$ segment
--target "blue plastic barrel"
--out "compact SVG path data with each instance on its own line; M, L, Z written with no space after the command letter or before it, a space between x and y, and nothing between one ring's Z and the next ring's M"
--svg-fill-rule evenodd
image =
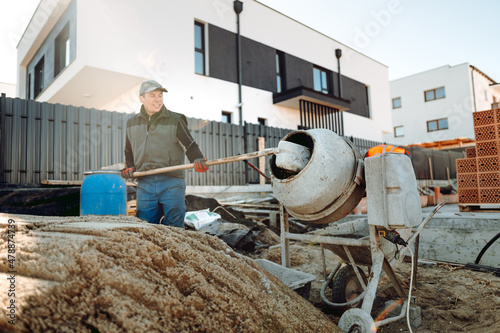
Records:
M119 171L113 170L98 170L94 171L88 171L84 173L85 177L81 188L80 197L80 215L126 215L127 211L126 207L127 201L127 190L125 180L119 175Z

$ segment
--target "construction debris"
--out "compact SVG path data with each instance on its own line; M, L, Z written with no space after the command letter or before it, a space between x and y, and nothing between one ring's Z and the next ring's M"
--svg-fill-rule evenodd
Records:
M61 188L50 187L46 188L38 186L8 185L2 184L0 187L0 202L1 212L5 213L38 215L49 216L70 216L79 215L80 187L59 187Z

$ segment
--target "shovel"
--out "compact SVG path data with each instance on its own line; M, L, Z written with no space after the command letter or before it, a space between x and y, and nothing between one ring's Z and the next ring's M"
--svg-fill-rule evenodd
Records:
M263 150L255 152L233 156L219 159L211 160L207 160L206 163L208 166L224 164L240 161L246 160L259 157L276 154L279 152L279 148L268 148ZM185 164L143 171L133 173L132 177L140 177L144 176L164 173L181 170L185 170L194 168L194 163L188 163L190 164Z
M259 151L213 160L207 160L206 163L208 166L224 164L240 161L243 161L259 157L270 155L276 155L281 153L284 158L283 162L277 160L277 165L287 169L292 169L292 165L296 170L296 160L300 159L303 166L298 167L300 170L306 164L309 157L309 149L301 145L285 141L280 141L277 148L269 148ZM185 170L194 168L194 163L185 164L143 171L134 172L132 176L133 178L181 170ZM307 151L306 154L303 152ZM302 162L306 161L305 164Z

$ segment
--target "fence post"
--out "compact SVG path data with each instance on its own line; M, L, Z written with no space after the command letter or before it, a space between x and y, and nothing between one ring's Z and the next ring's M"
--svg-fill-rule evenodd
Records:
M262 156L264 157L259 157L259 168L264 174L265 172L265 165L266 157ZM260 151L265 149L265 138L263 137L259 137L258 140L258 150ZM262 176L259 177L260 181L259 184L263 186L266 182L266 179ZM266 193L262 192L260 197L264 197Z
M245 120L243 130L244 150L244 153L248 153L248 124ZM245 180L245 184L247 184L249 183L249 179L248 168L246 164L244 164L244 170Z

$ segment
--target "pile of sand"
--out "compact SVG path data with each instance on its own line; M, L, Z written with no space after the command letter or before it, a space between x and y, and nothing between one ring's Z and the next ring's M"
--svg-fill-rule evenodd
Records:
M0 274L3 286L9 274L7 258L7 218L16 220L15 285L16 325L8 324L9 316L0 315L0 331L69 332L323 332L340 332L333 322L307 301L258 266L253 260L233 252L225 243L215 237L192 231L144 223L134 217L93 217L49 218L0 214L0 227L2 228ZM5 310L11 300L5 286L0 294L0 306Z

